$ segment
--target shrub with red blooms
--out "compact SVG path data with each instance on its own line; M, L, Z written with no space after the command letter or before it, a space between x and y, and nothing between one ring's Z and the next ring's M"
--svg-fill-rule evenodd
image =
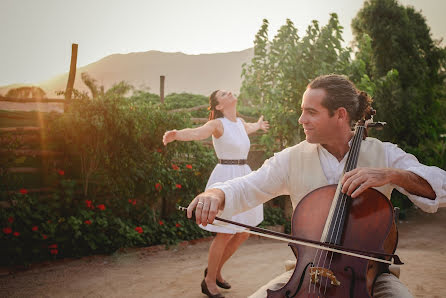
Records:
M138 226L139 227L135 227L135 231L136 231L141 234L142 232L143 234L143 230L142 227Z

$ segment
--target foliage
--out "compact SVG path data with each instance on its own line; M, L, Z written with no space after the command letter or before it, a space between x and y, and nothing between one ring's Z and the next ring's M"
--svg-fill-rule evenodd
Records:
M421 152L418 147L430 142L435 148L440 134L445 132L446 124L445 112L440 108L445 104L446 87L445 83L446 49L440 46L440 42L432 39L429 28L423 16L411 7L404 7L394 0L372 0L366 2L352 22L356 43L364 45L364 40L368 39L369 45L359 49L359 54L368 57L368 62L364 67L368 78L375 84L374 93L375 106L378 112L375 119L388 122L388 127L377 135L382 139L397 143L403 148L409 151L421 153L420 158L423 162L432 159Z
M0 209L0 224L2 228L0 235L0 265L23 264L50 259L81 256L96 253L113 253L117 248L162 244L171 245L183 240L188 240L211 235L207 231L200 229L193 221L186 219L184 215L175 214L163 219L147 205L137 200L128 200L121 210L116 210L117 206L99 204L94 200L80 200L75 197L75 181L61 178L59 191L46 199L24 194L14 194L10 196L9 202L13 207Z
M1 264L23 263L55 257L77 256L94 253L109 253L121 247L163 244L173 244L179 241L211 235L173 211L177 205L187 205L193 197L204 189L208 177L215 163L214 151L196 142L175 142L166 147L162 145L162 134L169 129L191 126L189 113L167 111L166 106L146 100L139 92L137 97L124 97L131 87L124 83L119 83L107 91L99 89L94 98L90 98L88 94L78 92L66 112L56 119L49 119L47 135L57 151L63 152L62 160L56 162L61 167L53 171L57 176L56 183L51 185L56 190L49 195L32 195L16 181L13 189L22 188L22 193L1 192L2 205L6 203L11 207L0 209L0 224L3 230L0 236L2 251ZM56 161L49 161L48 166L55 165ZM17 161L12 159L7 166Z
M46 98L46 94L44 90L39 87L35 86L25 86L23 87L13 88L9 90L8 91L5 96L5 97L16 98L32 98L39 99Z
M244 64L242 72L243 81L240 96L243 102L254 105L261 104L264 114L271 124L270 134L264 136L262 140L268 146L271 151L277 151L287 146L291 146L297 143L304 137L298 126L298 120L300 113L301 99L307 85L311 80L319 75L328 73L351 74L353 66L358 68L357 73L362 74L358 66L352 65L350 57L351 49L342 47L342 30L336 14L332 14L327 25L320 27L318 22L314 21L308 26L305 37L300 38L292 22L288 19L285 25L280 28L276 36L270 42L267 35L268 21L264 20L262 26L256 36L254 43L254 56L250 64Z

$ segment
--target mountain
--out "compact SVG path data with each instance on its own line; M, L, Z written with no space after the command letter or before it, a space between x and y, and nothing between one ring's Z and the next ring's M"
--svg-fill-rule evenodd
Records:
M76 73L75 88L81 90L89 90L81 80L81 73L86 72L100 84L107 89L119 81L125 81L139 89L145 89L149 88L150 92L159 94L160 80L161 75L165 75L165 94L184 92L207 95L216 89L226 89L238 93L242 82L241 76L242 64L250 62L253 56L253 48L237 52L191 55L180 53L171 53L152 51L123 54L114 54L83 67L78 67ZM37 84L47 93L47 97L55 97L55 91L65 90L68 77L68 72ZM0 91L3 95L12 86L4 86Z

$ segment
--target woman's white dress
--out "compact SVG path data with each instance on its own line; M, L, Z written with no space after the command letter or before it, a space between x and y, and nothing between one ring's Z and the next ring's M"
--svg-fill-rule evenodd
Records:
M212 136L213 144L216 154L219 159L232 160L247 159L250 147L250 141L245 129L243 122L238 117L236 122L231 121L226 118L216 118L222 122L224 130L223 134L219 139ZM249 174L251 171L250 167L246 164L242 165L237 165L217 164L211 174L205 189L211 188L212 184L219 182L224 182L231 179ZM252 226L256 226L263 221L263 205L258 206L245 212L233 216L231 220ZM201 228L213 232L233 234L237 232L229 228L217 226L210 224L205 227L200 225ZM242 228L240 227L229 225L238 229Z

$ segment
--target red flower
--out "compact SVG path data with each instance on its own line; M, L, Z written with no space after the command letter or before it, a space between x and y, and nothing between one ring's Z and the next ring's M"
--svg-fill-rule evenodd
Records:
M14 232L13 235L17 237L21 234L18 232Z
M181 189L182 188L181 184L176 184L176 188Z
M28 190L26 189L20 189L19 192L24 195L28 193Z
M102 210L102 211L106 209L104 204L101 204L96 207L101 210Z
M88 225L90 225L92 222L89 220L85 220L84 223Z
M159 225L164 225L164 222L161 220L159 220Z
M51 249L50 252L52 255L57 255L58 254L58 250L56 249Z
M177 222L175 226L178 228L181 227L181 224L178 223Z
M42 238L45 239L49 238L48 237L47 235L43 234L42 233Z
M7 228L3 228L3 232L6 234L8 234L12 233L12 229L9 227L5 227Z
M128 199L128 202L131 203L132 203L132 199Z
M55 244L48 245L48 248L54 248L52 249L58 248L58 245L56 244Z
M14 218L13 217L9 217L7 220L9 221L7 222L13 223L14 222Z
M173 164L172 165L172 169L175 170L179 170L179 167L177 165Z
M192 169L192 165L188 164L186 164L186 168L191 169Z
M157 151L157 152L162 153L162 149L158 148Z
M143 234L143 230L142 227L138 227L140 226L136 227L135 226L135 231L136 231L141 234L142 232Z
M61 176L64 176L65 173L64 170L58 170L58 174Z
M136 200L137 199L133 200L132 204L135 205L136 205Z
M162 189L162 187L160 183L156 183L155 186L155 188L157 191L161 191Z
M38 226L33 226L32 229L32 231L38 231Z
M85 201L86 203L87 208L94 208L93 204L92 206L92 201L91 200L87 200Z

